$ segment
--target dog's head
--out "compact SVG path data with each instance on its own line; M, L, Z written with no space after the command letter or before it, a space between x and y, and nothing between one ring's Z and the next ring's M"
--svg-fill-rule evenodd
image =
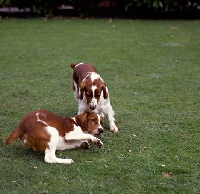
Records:
M75 115L75 119L77 123L81 128L84 131L82 132L89 133L95 135L100 135L104 130L101 124L102 124L103 119L97 114L93 112L91 112L85 111L84 113L80 114L79 113L76 117Z
M88 76L81 82L80 86L79 97L82 101L83 98L86 98L86 100L88 107L92 110L94 110L96 107L101 96L101 94L103 98L106 99L108 98L108 91L105 83L98 74L92 74Z

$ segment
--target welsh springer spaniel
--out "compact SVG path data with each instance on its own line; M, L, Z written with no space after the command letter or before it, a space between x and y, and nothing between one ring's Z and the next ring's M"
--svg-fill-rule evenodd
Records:
M88 139L95 143L99 147L104 146L100 139L93 136L94 135L98 135L102 133L103 129L101 125L101 120L100 116L95 113L85 112L76 116L73 118L62 117L52 113L46 110L38 110L30 113L23 117L23 118L16 129L13 132L7 139L6 142L7 145L12 143L15 139L20 138L24 146L32 147L36 151L44 151L45 153L44 161L48 163L60 163L69 164L73 163L73 159L65 159L57 158L55 154L56 150L60 150L71 149L77 147L89 148Z
M97 72L96 68L92 65L88 63L74 63L70 65L73 70L74 68L73 79L73 87L74 95L76 99L78 102L78 114L82 113L87 110L88 111L92 111L96 113L101 115L102 117L107 116L109 124L110 130L110 131L114 132L118 132L118 129L115 124L114 112L110 103L110 101L108 89L105 83L98 73Z

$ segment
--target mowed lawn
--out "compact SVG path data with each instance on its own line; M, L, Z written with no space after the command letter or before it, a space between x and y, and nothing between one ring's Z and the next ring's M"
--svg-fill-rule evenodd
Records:
M95 194L104 193L114 194L123 193L149 194L174 193L180 194L200 193L200 21L165 20L161 21L95 19L53 19L49 20L41 19L2 19L0 23L0 192L9 194L34 193L50 194L59 193ZM16 127L23 116L31 111L39 109L47 109L59 115L72 117L77 114L77 104L72 93L72 75L71 62L84 62L93 63L109 88L111 102L116 114L116 123L120 131L115 134L111 133L108 128L108 121L104 121L105 132L100 138L105 145L101 149L92 144L90 150L77 149L65 151L57 151L56 156L63 158L71 158L75 161L72 165L56 164L48 164L44 162L44 154L22 146L19 139L9 146L5 146L5 140Z

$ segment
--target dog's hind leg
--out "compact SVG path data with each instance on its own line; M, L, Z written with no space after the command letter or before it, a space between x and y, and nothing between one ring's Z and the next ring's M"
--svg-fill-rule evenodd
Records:
M57 158L55 154L57 147L59 144L59 136L58 132L55 128L48 126L47 129L48 133L52 135L51 136L50 140L48 144L48 147L46 148L45 153L44 161L48 163L60 163L69 164L73 163L73 160L71 159L65 159Z
M70 164L74 162L72 159L65 159L57 158L55 154L55 150L56 152L55 148L53 151L52 148L46 148L45 153L44 161L48 163L57 163Z

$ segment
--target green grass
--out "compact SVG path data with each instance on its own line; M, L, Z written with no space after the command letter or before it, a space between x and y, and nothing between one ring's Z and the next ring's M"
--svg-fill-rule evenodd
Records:
M46 20L38 19L26 20L11 19L7 20L0 20L0 162L0 193L16 194L27 193L82 193L87 194L112 193L163 193L192 194L200 193L200 59L200 21L160 21L128 20L81 20L77 19L65 20ZM72 69L68 66L73 62L81 62L83 61L89 62L95 65L108 86L113 107L116 112L116 122L120 132L114 135L108 130L101 136L104 146L101 150L92 145L90 150L76 149L68 151L58 151L56 156L72 158L75 162L71 165L55 164L47 164L43 161L44 153L35 152L31 149L22 147L19 140L8 146L5 146L5 140L18 124L24 115L36 109L47 109L60 115L74 116L77 112L77 107L72 90ZM108 129L108 124L105 120L104 127Z

